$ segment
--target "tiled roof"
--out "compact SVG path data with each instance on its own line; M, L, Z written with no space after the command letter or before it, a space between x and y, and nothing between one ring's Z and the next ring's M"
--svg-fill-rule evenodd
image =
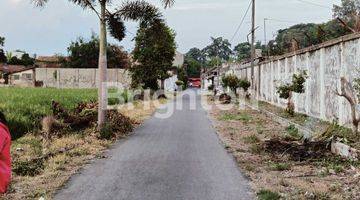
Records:
M21 65L8 65L0 64L0 72L2 72L7 74L11 74L20 72L25 71L27 70L37 68L34 66L28 67Z

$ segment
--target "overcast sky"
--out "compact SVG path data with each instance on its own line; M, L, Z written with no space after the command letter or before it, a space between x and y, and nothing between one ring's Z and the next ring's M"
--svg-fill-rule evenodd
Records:
M66 0L51 0L44 9L35 8L30 2L32 0L0 0L0 36L6 36L5 48L10 51L18 49L24 50L39 55L51 55L57 53L67 55L66 49L70 42L81 36L86 38L90 36L92 32L98 33L98 20L94 14L90 11L84 10L70 3ZM184 53L193 47L197 47L202 48L208 44L211 36L216 37L221 36L230 40L233 36L249 4L250 0L176 0L176 4L171 8L163 11L165 17L169 26L175 30L177 34L176 39L179 51ZM268 39L272 38L278 29L284 28L299 23L316 22L314 23L324 22L332 18L332 13L331 8L333 4L339 4L340 0L257 0L257 24L259 27L257 30L257 40L264 40L264 18L271 18L281 21L267 20L267 31ZM137 23L127 23L127 29L129 32L125 40L119 43L110 38L110 42L117 43L123 46L129 51L133 48L132 38L135 36L130 33L136 33ZM238 43L246 40L250 27L250 12L244 23L232 41L233 46ZM150 2L160 6L158 0L148 0ZM121 3L121 0L113 0L114 4Z

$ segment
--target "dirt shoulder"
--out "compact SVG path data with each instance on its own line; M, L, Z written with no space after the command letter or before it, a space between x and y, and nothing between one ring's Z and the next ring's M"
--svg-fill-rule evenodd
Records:
M340 158L331 154L326 143L309 143L305 145L300 141L300 137L296 128L292 127L285 127L259 112L248 108L244 109L234 108L224 112L213 105L213 109L209 111L209 115L214 124L220 138L228 151L232 153L244 173L250 178L253 190L258 194L259 199L360 199L360 162L351 162Z
M50 142L45 140L41 134L28 134L13 142L11 150L13 161L13 170L12 181L8 193L1 197L0 199L38 199L43 196L46 199L51 199L54 192L65 184L72 174L77 172L86 164L97 158L104 158L103 153L114 144L117 140L125 138L130 135L126 133L120 134L115 138L108 140L99 138L99 133L92 127L76 131L72 131L67 134L52 138ZM144 102L136 102L133 107L124 106L119 108L120 112L131 119L135 127L139 125L153 114L157 106L151 102L145 106ZM37 161L35 158L42 158ZM160 102L165 104L165 101Z

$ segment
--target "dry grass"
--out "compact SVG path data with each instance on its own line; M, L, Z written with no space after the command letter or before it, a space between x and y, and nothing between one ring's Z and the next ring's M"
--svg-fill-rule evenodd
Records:
M289 130L259 112L250 109L240 110L235 108L229 111L222 111L214 107L209 113L219 135L227 150L233 154L243 172L250 178L252 187L257 192L264 191L260 195L271 195L270 191L280 194L285 199L360 199L360 162L349 162L335 157L325 158L319 160L299 162L288 159L285 153L283 157L279 156L275 156L263 150L263 141L272 138L287 135ZM241 118L241 116L250 116L245 120L229 120L222 116L231 116L232 119Z
M71 175L79 171L84 164L88 163L91 159L98 158L102 158L102 153L113 144L116 140L100 140L93 127L80 132L73 132L59 138L54 138L45 145L41 136L30 134L24 136L13 142L11 151L13 160L18 165L20 160L24 165L19 171L25 173L29 168L30 164L26 163L34 158L39 157L48 153L54 153L48 159L44 159L40 165L35 165L37 171L34 176L26 175L13 174L11 185L7 194L0 198L9 199L36 199L43 197L46 199L51 199L54 192L65 184ZM150 117L157 107L153 102L137 102L132 110L129 106L120 108L120 112L129 117L138 124L142 123L146 119ZM145 108L146 103L151 103L148 107ZM163 99L160 103L166 103Z

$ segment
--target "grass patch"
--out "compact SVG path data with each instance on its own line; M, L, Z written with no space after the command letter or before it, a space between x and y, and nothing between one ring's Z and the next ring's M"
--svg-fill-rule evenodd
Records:
M288 163L271 163L270 165L270 169L274 171L281 171L290 170L291 167L290 166Z
M77 103L81 102L94 101L97 99L97 89L66 89L44 88L0 88L0 111L4 112L7 118L12 136L12 139L16 139L29 132L31 132L40 128L40 122L42 118L50 114L51 114L51 101L54 100L61 103L66 109L73 109Z
M243 138L244 142L248 144L252 144L260 142L260 139L255 135L249 135L251 136L247 136Z
M260 190L257 194L258 199L261 200L278 200L282 197L278 194L279 193L273 192L269 190L261 189L263 190Z
M221 116L220 116L219 120L226 121L238 121L249 122L251 119L252 121L252 117L246 113L242 113L234 114L230 113L226 113Z
M302 139L303 136L300 134L298 128L294 127L296 126L292 124L290 125L286 128L286 137L296 140L298 140Z

